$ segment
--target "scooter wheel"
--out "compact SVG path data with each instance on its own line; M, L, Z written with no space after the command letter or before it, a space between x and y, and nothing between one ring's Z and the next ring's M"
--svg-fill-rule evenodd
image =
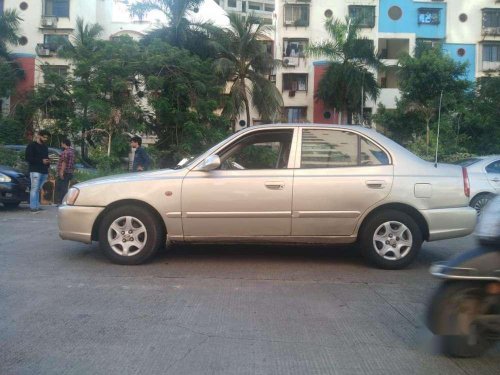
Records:
M493 342L486 337L486 333L473 322L478 315L487 314L490 307L485 300L484 283L469 281L447 281L438 288L431 299L427 313L427 325L434 334L439 335L437 338L439 349L443 354L453 357L477 357L481 355L492 346Z

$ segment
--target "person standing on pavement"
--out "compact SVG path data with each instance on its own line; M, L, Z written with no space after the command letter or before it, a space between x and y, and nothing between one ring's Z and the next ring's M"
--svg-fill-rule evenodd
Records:
M48 176L48 172L50 164L50 160L48 154L48 148L46 144L48 142L50 135L49 131L41 130L36 137L36 140L32 142L26 147L25 158L28 163L31 182L30 197L30 206L31 212L36 213L41 211L40 204L40 191Z
M71 146L71 141L65 138L61 143L61 147L63 150L62 154L60 155L57 167L57 176L55 198L55 203L59 205L66 194L68 190L69 184L73 177L75 156L74 150Z
M138 136L133 136L130 141L131 147L135 149L135 153L133 163L132 171L134 172L145 171L149 169L150 165L150 159L145 149L141 147L142 143L142 138Z

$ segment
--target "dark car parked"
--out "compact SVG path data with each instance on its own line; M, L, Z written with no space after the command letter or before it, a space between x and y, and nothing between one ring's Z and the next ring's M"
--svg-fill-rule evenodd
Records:
M0 201L6 208L14 208L24 201L29 201L30 179L19 170L6 166L0 164Z
M75 166L75 170L91 174L96 174L96 169L92 166L84 161L80 157L77 152L76 157ZM51 161L51 168L55 168L62 152L62 150L58 148L48 147L49 154L49 158ZM21 159L24 160L24 154L26 149L26 145L1 145L4 149L13 151L17 153L21 154ZM27 164L20 169L28 171Z

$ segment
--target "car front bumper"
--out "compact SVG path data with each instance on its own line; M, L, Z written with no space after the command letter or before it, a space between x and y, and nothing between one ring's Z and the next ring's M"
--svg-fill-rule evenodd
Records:
M63 205L58 208L58 213L59 235L64 240L70 240L88 243L92 243L92 229L95 222L100 213L106 208L102 207L72 206Z
M477 213L472 207L460 207L458 208L435 209L429 210L424 210L420 211L428 223L429 231L429 241L439 240L467 236L473 232L477 221Z
M14 202L29 201L29 186L13 182L2 182L0 185L0 202Z

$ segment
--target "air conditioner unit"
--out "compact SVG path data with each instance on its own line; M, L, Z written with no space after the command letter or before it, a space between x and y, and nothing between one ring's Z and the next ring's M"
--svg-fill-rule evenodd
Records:
M289 97L295 97L295 95L296 91L292 90L290 90L288 94L289 94Z
M291 20L285 20L284 22L285 26L293 26L295 23L295 21Z
M51 18L42 18L42 26L46 27L50 27L54 26L54 20Z
M37 52L39 56L50 56L51 54L51 53L50 49L43 48L39 48Z
M286 67L294 67L299 65L299 58L297 57L287 57L283 59L283 65Z

